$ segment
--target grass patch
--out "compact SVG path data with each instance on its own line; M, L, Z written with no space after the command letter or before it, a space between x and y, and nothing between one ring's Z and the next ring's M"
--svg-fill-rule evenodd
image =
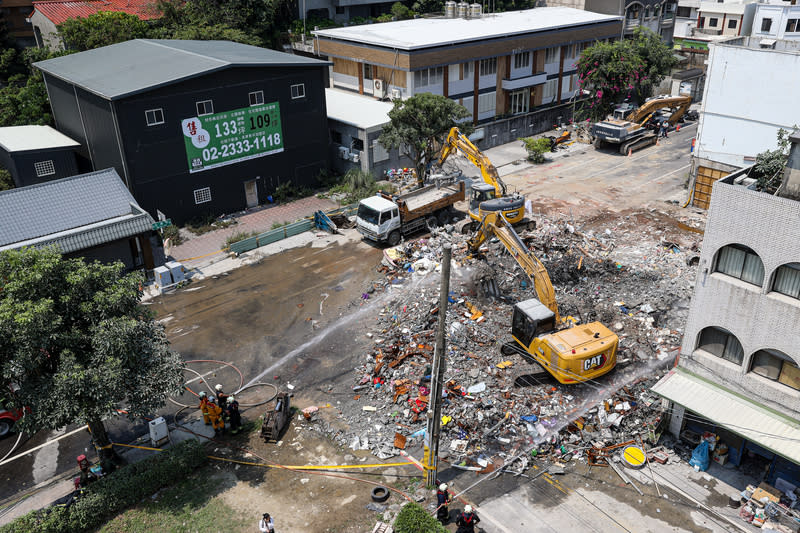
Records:
M237 232L227 238L225 242L224 251L230 251L231 244L241 241L258 235L259 233L255 231L248 231L246 232Z
M239 512L225 504L217 494L220 490L220 481L209 468L205 468L183 481L158 493L156 499L150 499L120 514L105 524L98 532L103 533L114 533L122 531L129 533L145 533L155 531L246 531L248 525L252 527L253 517L243 518Z
M208 214L193 218L186 223L185 228L187 229L196 235L201 235L208 232L229 227L238 223L235 219L218 220L215 216Z
M276 222L272 224L271 229L276 229L281 228L290 224L290 222L286 221L284 222Z
M373 195L377 192L382 189L386 192L391 193L395 190L387 190L387 188L378 186L372 174L358 169L350 169L344 176L339 184L334 186L329 190L329 194L341 195L338 199L341 204L346 204L357 203L362 199Z

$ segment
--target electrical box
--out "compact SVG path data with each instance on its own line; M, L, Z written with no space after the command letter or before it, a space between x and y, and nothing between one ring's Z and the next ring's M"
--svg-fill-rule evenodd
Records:
M168 286L172 284L172 280L170 270L165 266L159 266L154 269L155 281L156 285L161 289Z
M150 436L153 447L159 447L168 442L169 440L169 430L166 421L163 417L159 417L149 422L149 426Z
M169 261L164 264L165 267L169 269L172 279L172 283L179 283L185 280L185 271L183 266L181 263L174 261Z

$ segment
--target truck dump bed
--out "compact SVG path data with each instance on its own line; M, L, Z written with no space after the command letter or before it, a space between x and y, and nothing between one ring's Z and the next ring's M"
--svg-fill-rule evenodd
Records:
M406 220L422 217L465 199L465 183L462 181L455 184L439 187L438 188L434 185L422 188L401 196L396 199L397 203L404 212Z

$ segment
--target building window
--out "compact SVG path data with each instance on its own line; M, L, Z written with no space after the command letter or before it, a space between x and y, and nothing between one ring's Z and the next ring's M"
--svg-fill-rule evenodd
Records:
M782 352L777 350L759 350L754 354L750 371L771 380L780 382L794 389L800 390L800 370L797 365L789 356Z
M645 11L645 18L649 19L651 17L651 13L650 6L646 6Z
M146 122L147 126L152 126L161 124L165 123L163 109L159 108L157 109L145 110Z
M488 93L482 94L479 95L478 107L478 111L479 115L488 113L495 114L496 106L496 90Z
M522 90L512 92L510 95L510 112L513 114L525 113L529 111L530 95L530 89L527 88Z
M731 29L736 29L737 27L737 20L733 19L728 21L728 28Z
M214 113L213 108L213 100L207 100L205 101L200 101L196 103L197 115L200 116L212 114Z
M657 5L653 7L653 16L654 18L658 18L660 16L660 12L661 6L659 5Z
M772 289L774 291L800 300L800 263L790 263L779 267L776 271Z
M415 86L416 88L442 84L443 80L444 67L437 67L428 69L421 70L414 73L415 79Z
M341 132L334 130L330 130L331 142L334 143L342 145L342 136Z
M36 175L38 177L43 177L55 174L54 164L53 160L44 161L36 162L34 164Z
M771 29L772 19L770 18L763 18L761 22L761 32L769 32Z
M461 78L462 80L466 80L474 78L474 62L463 62L463 74Z
M264 96L263 91L257 91L253 92L250 92L248 96L249 96L249 105L252 106L260 105L264 103Z
M788 19L785 31L790 33L799 32L800 30L800 19Z
M728 245L719 250L714 271L725 274L758 286L762 286L764 275L764 269L762 261L756 253L749 248L742 245L735 244L733 245Z
M344 15L345 13L345 7L343 6L336 6L335 9L335 14L340 15Z
M363 75L364 79L368 80L372 80L373 78L373 66L370 64L365 64L367 63L363 64Z
M364 142L362 139L358 138L352 138L351 141L351 147L349 147L353 150L362 151L364 150Z
M497 58L491 58L487 59L480 60L479 70L479 74L482 78L484 76L495 75L497 70Z
M514 68L517 69L528 68L530 65L530 52L523 52L514 54Z
M291 85L290 90L292 99L299 99L305 97L305 87L303 83Z
M718 18L712 17L710 18L709 19L709 27L716 28L718 24Z
M743 359L743 350L741 345L736 336L723 328L713 327L708 327L701 330L699 341L697 348L705 351L715 356L737 364L741 364Z
M194 190L194 196L195 204L207 203L211 201L211 196L210 187Z
M691 9L690 7L686 7L678 6L676 16L679 17L687 18L691 17Z
M543 99L543 103L548 103L555 98L557 90L558 83L558 79L552 79L546 81L543 87L543 93L542 91Z
M545 64L549 64L553 63L558 62L559 58L559 47L547 48L545 54Z
M702 28L701 29L705 27L705 17L700 17L699 20L698 24L698 28Z
M573 58L577 57L576 54L577 50L577 46L576 44L572 44L567 47L566 56L566 57Z

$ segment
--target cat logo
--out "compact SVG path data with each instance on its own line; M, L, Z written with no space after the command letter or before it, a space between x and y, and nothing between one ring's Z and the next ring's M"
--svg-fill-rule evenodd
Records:
M504 218L508 220L512 220L516 218L520 213L517 209L516 211L511 211L503 213Z
M605 364L606 360L606 355L602 353L587 359L583 360L583 371L587 371L596 369L601 367Z

